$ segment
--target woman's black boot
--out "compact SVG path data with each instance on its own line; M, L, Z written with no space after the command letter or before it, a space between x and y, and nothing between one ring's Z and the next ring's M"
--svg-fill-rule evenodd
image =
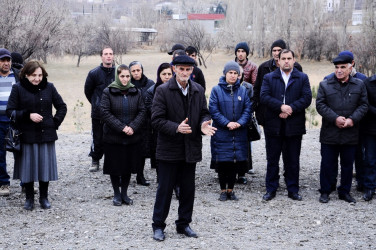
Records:
M131 205L133 204L133 200L128 197L127 192L130 180L130 174L128 175L120 177L122 178L121 185L121 197L123 202L127 205Z
M32 182L28 182L30 183L24 183L26 198L25 204L24 205L24 209L27 210L33 210L34 206L34 183Z
M47 182L39 181L39 187L40 195L39 202L42 209L50 209L51 207L50 202L48 200L48 190L49 182Z
M110 175L110 177L114 192L113 205L116 206L121 206L122 204L122 200L120 191L119 187L120 187L120 176Z

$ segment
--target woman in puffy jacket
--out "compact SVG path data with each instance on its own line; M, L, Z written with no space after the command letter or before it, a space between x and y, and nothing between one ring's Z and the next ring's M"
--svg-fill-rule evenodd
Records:
M248 147L247 144L247 125L251 116L251 102L248 96L246 88L240 85L238 77L240 73L239 65L235 61L231 61L225 64L223 72L224 76L221 77L217 86L213 87L209 102L209 109L213 122L212 126L217 128L217 131L211 139L211 144L212 160L216 163L218 170L218 174L221 191L219 201L232 200L238 200L233 190L236 179L236 175L239 168L246 168L247 154Z
M110 177L114 192L113 206L121 206L123 202L127 205L133 204L133 200L128 197L127 192L131 176L131 173L136 173L142 166L144 157L140 152L142 140L142 134L143 124L145 120L145 110L143 98L141 92L131 83L130 78L131 78L129 68L125 65L119 65L115 72L115 81L108 86L103 92L101 103L101 107L102 119L104 123L103 131L104 151L104 162L103 173L110 175Z

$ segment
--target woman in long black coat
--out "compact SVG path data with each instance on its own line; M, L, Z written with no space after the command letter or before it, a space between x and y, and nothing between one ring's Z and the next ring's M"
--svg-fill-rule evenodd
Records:
M129 65L131 76L131 81L134 86L141 91L143 97L145 103L146 94L148 89L156 83L150 79L145 76L143 67L140 61L132 61ZM141 145L142 147L139 152L141 152L144 157L142 166L138 170L136 180L137 180L137 184L145 186L149 186L150 182L144 178L144 172L145 158L150 158L150 150L148 142L147 137L151 136L151 134L147 132L150 131L150 117L146 117L143 129L142 136L143 140Z
M55 141L58 140L56 131L64 119L67 111L67 107L59 94L53 84L47 81L47 73L41 63L37 61L29 61L20 73L20 83L13 85L6 110L7 116L15 115L16 125L22 131L21 140L21 152L15 153L14 179L20 179L25 188L26 196L26 201L23 208L31 211L34 207L34 182L39 180L40 204L43 209L49 209L51 206L48 200L48 191L49 181L53 181L58 179L55 145ZM56 112L53 116L52 107L56 108Z
M133 200L128 197L127 192L128 186L130 181L131 173L136 173L143 163L143 155L139 153L141 145L143 124L145 119L146 111L141 93L130 81L130 73L129 68L125 65L119 65L115 73L115 81L108 86L103 92L101 103L102 119L104 123L103 131L104 151L104 163L103 172L110 175L111 180L114 192L113 205L120 206L123 202L128 205L133 204Z

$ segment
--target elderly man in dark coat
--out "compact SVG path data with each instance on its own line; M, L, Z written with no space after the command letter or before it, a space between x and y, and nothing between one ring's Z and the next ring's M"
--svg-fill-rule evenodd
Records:
M350 203L356 203L355 199L350 194L354 159L359 137L359 122L366 113L368 109L367 91L365 86L362 81L351 76L352 66L352 61L351 57L341 55L333 60L335 67L335 76L324 80L320 83L317 96L316 105L317 111L322 117L322 125L320 134L321 150L320 185L320 191L321 195L319 201L326 204L329 200L329 195L332 191L332 183L334 171L338 163L338 157L340 157L341 173L341 182L338 188L337 187L339 199L344 200Z
M195 190L195 173L196 163L202 160L202 134L213 135L216 129L210 125L210 117L203 88L198 84L189 79L193 69L194 60L185 54L174 58L172 63L175 76L166 83L159 86L156 90L152 108L152 126L158 133L156 154L156 158L159 162L159 181L154 208L152 225L154 233L153 238L158 241L162 241L165 239L164 230L166 226L165 221L168 215L174 186L177 180L180 184L180 193L178 213L178 220L175 221L176 225L177 233L186 235L188 237L197 237L197 234L190 228L189 224L192 220L192 216Z
M266 107L264 128L265 132L266 150L267 156L266 193L263 197L263 201L268 201L274 198L279 185L279 160L283 148L284 152L283 163L284 161L284 175L288 193L288 197L294 200L303 200L299 193L299 186L300 156L302 135L306 133L305 122L305 109L311 104L312 96L309 80L307 75L294 68L295 59L293 51L285 49L280 52L279 57L279 68L269 74L265 75L261 90L261 103Z

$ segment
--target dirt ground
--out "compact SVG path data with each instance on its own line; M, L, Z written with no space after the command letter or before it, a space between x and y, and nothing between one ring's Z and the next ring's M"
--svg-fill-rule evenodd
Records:
M287 198L287 192L281 175L280 188L275 199L267 203L261 201L265 190L265 173L266 161L264 139L253 143L253 161L256 174L248 175L249 183L245 185L236 185L235 191L240 199L238 202L218 202L219 186L216 174L209 169L210 153L209 138L204 136L203 161L197 164L196 185L196 195L192 227L200 236L196 239L185 238L175 232L174 221L177 217L177 202L174 197L167 223L165 242L155 242L152 238L151 219L157 185L155 173L148 162L145 168L145 174L152 184L149 188L136 185L134 175L129 189L130 195L134 200L134 205L117 207L112 205L112 190L109 178L100 172L89 173L90 159L87 155L90 147L90 107L83 94L83 85L88 71L100 63L99 56L85 59L80 68L75 68L75 61L68 57L50 61L47 67L50 82L54 82L66 102L70 111L59 132L59 139L56 144L58 161L59 180L50 184L50 200L53 207L49 210L40 209L36 195L36 208L32 211L26 211L22 208L25 198L21 191L18 180L11 180L11 195L7 197L0 197L0 212L1 216L0 233L0 249L375 249L376 241L376 216L375 201L365 202L361 199L361 194L352 187L352 193L357 202L354 206L338 199L337 194L333 193L328 204L318 203L319 173L320 156L319 149L319 129L311 129L303 138L300 179L302 202L297 202ZM133 53L125 56L123 60L128 63L133 60L141 60L144 64L146 75L153 79L158 65L170 59L168 55L151 51L146 53ZM224 63L233 59L233 54L218 54L209 60L209 69L203 69L208 83L207 95L221 74ZM332 66L328 63L301 62L304 71L308 73L312 85L317 85L322 77L331 72ZM7 154L9 175L13 174L13 155ZM75 107L77 100L84 105ZM258 64L265 60L253 60Z
M177 202L174 197L167 223L165 242L157 242L152 239L152 213L157 185L155 172L151 169L148 161L145 170L146 176L152 183L150 187L137 186L133 175L129 190L130 195L134 200L134 205L117 207L112 205L112 190L109 178L100 172L88 173L90 159L87 155L90 144L90 133L60 133L57 148L59 180L50 184L50 200L53 207L49 210L42 210L39 206L36 194L36 207L32 212L23 210L24 194L20 193L19 181L11 180L11 195L7 197L0 197L0 207L2 222L0 226L0 249L374 249L376 242L376 218L375 201L365 202L360 198L362 194L352 189L352 193L358 202L353 206L339 199L334 192L328 205L319 203L319 145L318 138L319 130L310 130L303 140L301 162L300 184L303 201L293 201L288 198L282 176L276 198L268 203L262 202L262 196L265 191L264 181L266 160L263 139L253 143L253 151L255 174L247 176L249 180L248 185L236 185L235 190L240 200L236 202L231 201L219 202L219 184L215 173L209 169L210 153L209 138L205 136L203 150L204 160L197 164L195 206L191 226L200 236L196 239L185 238L175 232L174 221L177 217ZM12 157L8 153L8 165L13 166ZM11 176L14 170L9 166Z

